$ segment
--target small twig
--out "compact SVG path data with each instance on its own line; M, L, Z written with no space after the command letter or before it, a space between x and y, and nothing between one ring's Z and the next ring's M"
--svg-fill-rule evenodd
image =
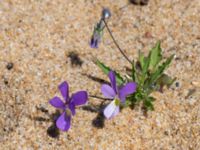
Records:
M120 52L131 65L132 63L132 61L128 58L120 47L112 34L112 33L108 26L106 21L104 20L106 19L103 19L105 26L107 29L110 35L116 46Z

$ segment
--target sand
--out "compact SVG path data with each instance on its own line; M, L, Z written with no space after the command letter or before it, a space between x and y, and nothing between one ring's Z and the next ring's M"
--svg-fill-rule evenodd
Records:
M6 0L0 2L0 145L0 149L5 150L59 149L70 149L125 150L196 150L200 149L200 43L200 0L150 0L148 4L144 6L130 4L125 0L100 0L53 0ZM139 49L146 53L160 40L165 58L175 53L176 57L166 72L170 75L177 78L178 85L174 85L169 89L164 89L163 93L154 92L155 102L155 110L145 115L139 105L133 110L127 108L111 120L104 120L98 112L106 102L100 99L90 97L88 106L77 109L77 114L73 117L71 129L67 132L58 132L52 125L52 115L56 110L47 102L55 95L60 95L57 86L64 80L68 81L71 93L81 90L88 90L89 94L102 97L100 90L101 84L93 79L98 78L108 81L107 77L91 62L94 56L124 75L128 63L117 50L107 32L104 33L103 40L98 49L91 49L88 45L94 25L100 17L102 7L108 7L113 14L108 23L116 39L130 59L137 59ZM82 63L72 64L71 59L68 55L73 52L77 54ZM13 62L13 66L6 66Z

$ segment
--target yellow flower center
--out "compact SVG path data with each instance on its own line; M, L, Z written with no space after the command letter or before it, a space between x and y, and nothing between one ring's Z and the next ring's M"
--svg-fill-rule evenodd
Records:
M119 99L115 99L114 102L116 106L119 106L120 104L120 100Z
M71 116L71 110L67 108L66 110L66 114L67 116Z

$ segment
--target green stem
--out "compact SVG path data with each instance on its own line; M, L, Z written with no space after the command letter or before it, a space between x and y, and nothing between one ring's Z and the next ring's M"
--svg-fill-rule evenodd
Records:
M114 43L120 52L131 65L132 63L132 62L126 55L120 47L114 37L110 29L107 24L107 22L103 19L105 26L107 29Z

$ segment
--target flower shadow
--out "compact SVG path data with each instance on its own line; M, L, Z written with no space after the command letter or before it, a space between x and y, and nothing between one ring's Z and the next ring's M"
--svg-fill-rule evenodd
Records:
M98 129L102 129L104 126L105 118L103 114L103 109L105 108L106 104L103 102L105 101L101 102L101 104L97 106L91 105L83 106L82 109L88 111L92 112L97 113L97 115L92 121L92 126ZM90 97L92 97L91 95ZM99 98L98 96L97 98Z
M59 116L60 116L60 113L57 109L56 112L50 115L51 120L52 124L47 128L47 135L53 138L58 138L59 136L60 135L59 130L56 126L56 121Z
M36 109L39 111L40 111L48 116L48 118L39 116L33 118L33 120L37 121L38 122L51 122L52 124L48 127L46 133L47 131L47 135L53 138L58 138L60 133L59 134L59 130L56 126L56 121L59 116L60 116L60 113L57 109L53 114L49 114L49 111L43 107L37 107L36 105Z
M98 129L102 129L105 125L104 121L105 123L105 116L104 118L103 112L99 112L96 117L92 120L92 125Z
M68 57L69 58L70 58L71 63L72 67L78 66L81 67L83 63L83 62L77 53L73 52L69 52Z

